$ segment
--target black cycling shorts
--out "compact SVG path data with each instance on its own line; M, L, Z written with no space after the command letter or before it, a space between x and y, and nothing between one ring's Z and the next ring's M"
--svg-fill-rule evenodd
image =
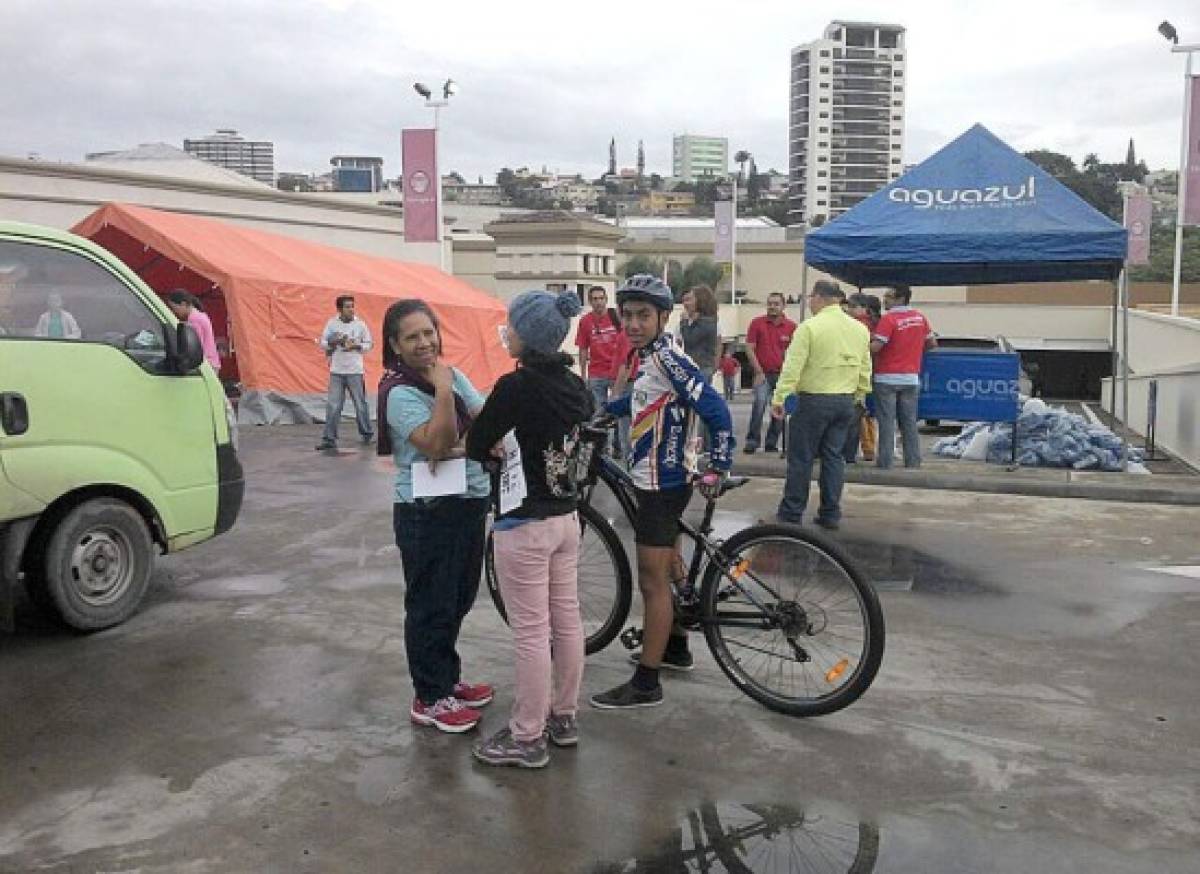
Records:
M689 486L663 491L651 491L636 489L638 508L634 522L635 544L653 547L673 547L676 543L680 530L680 520L692 496L693 488Z

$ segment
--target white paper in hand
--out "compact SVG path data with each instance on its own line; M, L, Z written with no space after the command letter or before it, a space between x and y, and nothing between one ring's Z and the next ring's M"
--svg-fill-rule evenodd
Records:
M527 496L527 488L520 447L515 436L515 431L510 431L503 438L504 459L499 479L499 508L501 516L521 506Z
M427 462L413 462L412 467L412 479L413 497L418 498L426 498L466 494L467 489L466 472L466 458L445 459L437 463L432 472Z

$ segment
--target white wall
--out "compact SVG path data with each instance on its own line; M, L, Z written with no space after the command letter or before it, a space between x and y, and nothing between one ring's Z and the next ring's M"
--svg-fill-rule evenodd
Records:
M106 203L121 202L212 218L309 241L401 260L438 264L436 243L409 243L404 240L402 216L397 210L314 195L292 194L145 175L83 165L58 164L0 159L0 219L68 229Z

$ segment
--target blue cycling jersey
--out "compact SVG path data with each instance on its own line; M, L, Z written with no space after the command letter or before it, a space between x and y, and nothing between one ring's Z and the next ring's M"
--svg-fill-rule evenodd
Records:
M635 486L645 490L666 490L684 487L696 473L700 444L696 424L697 415L707 426L711 437L711 466L720 471L731 468L733 446L732 421L728 406L672 335L665 333L639 352L641 366L631 394L607 404L606 409L610 414L631 417L629 467Z

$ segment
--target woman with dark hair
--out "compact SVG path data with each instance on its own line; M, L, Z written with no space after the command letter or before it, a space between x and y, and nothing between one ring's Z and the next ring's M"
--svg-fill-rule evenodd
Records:
M856 409L855 419L848 430L843 452L843 456L846 462L852 464L856 463L860 444L864 461L874 461L877 439L877 424L873 416L873 403L869 394L863 407ZM873 336L874 328L881 314L881 300L876 296L859 292L850 295L847 301L847 313L867 327L869 336Z
M484 400L465 375L441 362L441 339L437 317L423 300L398 300L387 310L383 323L383 363L385 370L378 396L379 455L392 455L397 469L393 509L395 539L401 553L405 579L405 647L415 695L410 711L410 721L452 733L466 732L479 723L479 708L493 700L490 685L464 683L456 645L461 626L476 597L482 568L490 482L480 464L466 460L465 492L426 498L415 494L413 468L425 464L432 474L440 461L464 458L463 438Z
M586 463L590 450L581 438L581 427L592 415L593 399L586 384L569 369L573 359L559 351L581 306L576 294L527 291L510 303L506 345L519 368L500 378L467 436L467 456L480 461L488 460L494 446L510 433L519 451L520 466L503 472L509 487L497 486L497 513L493 538L496 569L513 636L516 659L516 693L509 725L473 746L474 757L487 764L540 768L549 762L547 739L559 747L577 744L576 714L584 661L585 643L577 592L577 569L580 539L576 470Z
M698 285L688 290L682 297L684 312L680 319L679 332L686 354L692 359L710 383L716 369L721 344L718 323L718 305L712 289L705 285Z
M179 321L189 323L200 338L205 360L219 373L221 366L220 356L216 346L214 333L211 321L203 311L200 301L195 295L183 289L174 289L165 296L168 306Z

